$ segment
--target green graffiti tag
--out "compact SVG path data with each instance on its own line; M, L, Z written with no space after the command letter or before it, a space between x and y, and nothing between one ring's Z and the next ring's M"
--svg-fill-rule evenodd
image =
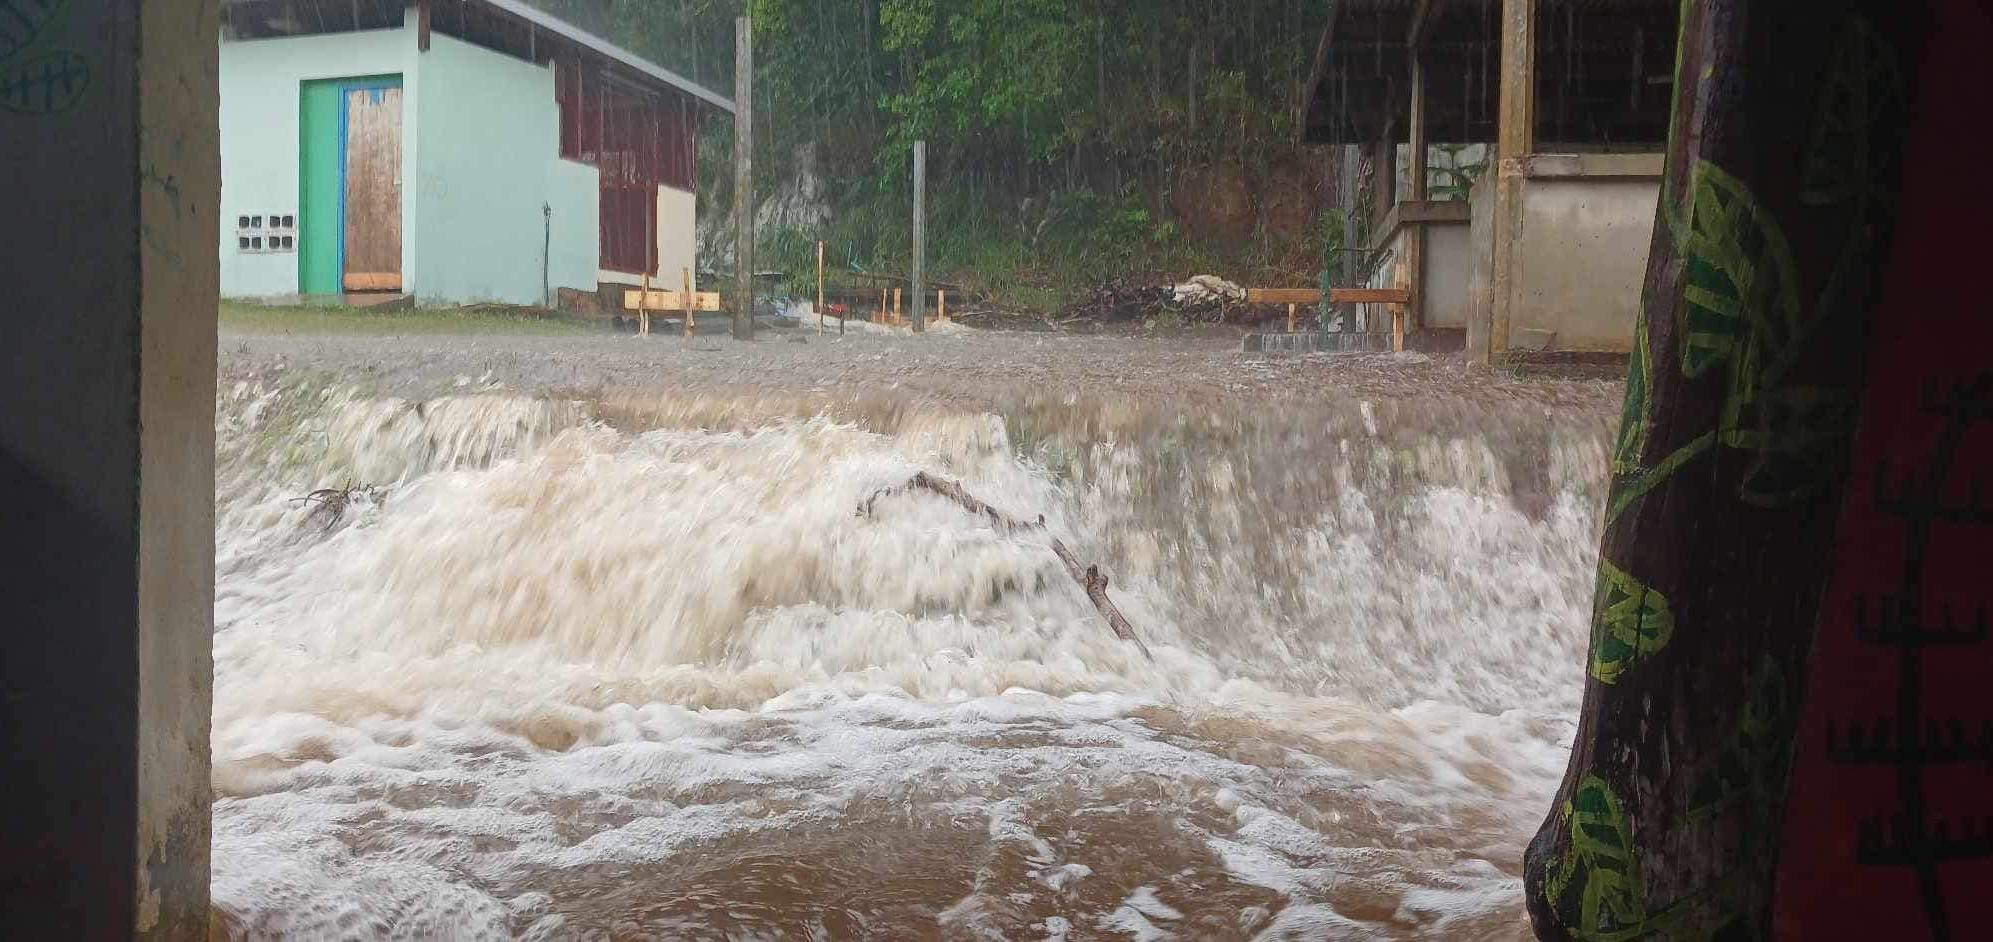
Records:
M0 0L0 108L22 114L41 115L66 112L79 103L90 85L91 71L88 61L72 50L48 47L52 35L66 20L68 0Z

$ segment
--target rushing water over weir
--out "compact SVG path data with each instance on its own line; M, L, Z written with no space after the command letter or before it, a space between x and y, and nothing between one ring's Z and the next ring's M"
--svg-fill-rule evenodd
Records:
M1553 791L1573 728L1608 430L1604 420L1479 407L1439 410L1355 402L1282 411L1174 410L1074 399L1017 400L997 415L852 402L828 410L789 400L648 396L572 402L490 393L412 404L302 386L228 389L220 396L214 810L215 903L230 931L246 936L830 939L1521 937L1520 851ZM1116 639L1037 534L1006 534L927 493L896 496L861 518L861 500L922 470L960 481L976 496L1057 536L1112 576L1115 599L1155 656ZM378 485L337 512L294 497L349 482Z

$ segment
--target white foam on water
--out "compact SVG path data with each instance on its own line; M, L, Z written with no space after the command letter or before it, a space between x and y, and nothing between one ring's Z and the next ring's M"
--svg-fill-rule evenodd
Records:
M246 934L287 937L556 937L615 927L626 881L672 885L700 860L748 864L773 850L812 839L873 884L911 885L940 872L962 885L958 893L787 913L757 899L704 898L625 929L668 935L715 924L733 938L821 936L925 922L948 936L1010 938L1101 930L1135 938L1208 937L1218 880L1240 899L1222 931L1270 938L1478 932L1493 917L1519 915L1518 854L1563 768L1596 524L1595 497L1573 486L1532 517L1506 497L1504 467L1485 440L1341 441L1308 455L1312 478L1268 486L1271 458L1150 442L1102 443L1055 460L1012 441L1002 419L942 414L906 419L888 433L828 419L778 421L740 432L678 426L639 433L611 429L587 405L490 395L415 404L341 393L237 388L222 396L214 747L216 905ZM856 511L869 495L927 469L1020 516L1045 515L1046 529L1115 576L1112 591L1155 655L1115 639L1048 549L1033 534L1005 535L929 494L882 499L868 517ZM330 520L289 499L332 482L382 484L384 496ZM1548 474L1587 477L1602 451L1586 442L1558 444ZM887 846L838 858L839 849L886 834ZM923 841L974 849L925 859ZM817 899L823 887L784 889L776 899ZM1381 421L1368 402L1353 428Z

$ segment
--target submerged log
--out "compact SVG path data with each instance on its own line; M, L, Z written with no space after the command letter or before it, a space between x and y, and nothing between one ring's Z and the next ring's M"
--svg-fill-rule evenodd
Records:
M871 495L859 507L860 516L870 516L880 499L918 491L924 491L949 499L971 514L984 519L1000 533L1042 532L1045 528L1042 516L1028 522L1019 522L970 494L958 483L920 471L903 484L884 488ZM1146 657L1154 657L1108 595L1109 577L1096 565L1084 565L1058 538L1049 538L1050 548L1119 638L1133 643Z

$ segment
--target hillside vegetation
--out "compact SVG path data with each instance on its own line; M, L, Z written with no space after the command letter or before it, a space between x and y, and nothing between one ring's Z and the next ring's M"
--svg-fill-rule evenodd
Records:
M827 241L833 267L903 274L910 254L910 154L914 140L928 140L930 271L1021 305L1052 308L1079 286L1116 276L1204 272L1264 284L1312 285L1320 268L1335 151L1298 146L1298 124L1309 60L1329 5L1313 0L537 0L538 4L728 95L733 87L733 18L750 7L756 19L756 188L760 219L758 268L812 269L814 241ZM732 197L732 122L712 119L701 142L700 194L705 258L728 264Z

